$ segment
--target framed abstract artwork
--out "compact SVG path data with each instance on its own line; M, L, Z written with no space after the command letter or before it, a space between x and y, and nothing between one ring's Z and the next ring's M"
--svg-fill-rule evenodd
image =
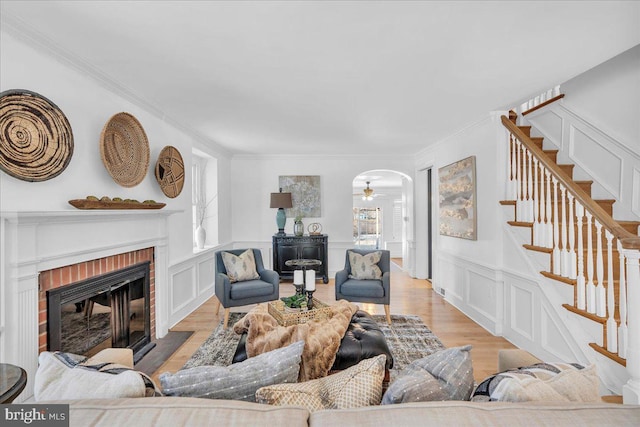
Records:
M449 236L473 240L477 240L476 187L475 155L464 159L438 169L439 183L439 203L440 235Z
M283 192L291 192L293 208L284 209L288 218L294 218L298 216L309 218L316 218L321 217L321 199L320 176L279 176L279 186Z

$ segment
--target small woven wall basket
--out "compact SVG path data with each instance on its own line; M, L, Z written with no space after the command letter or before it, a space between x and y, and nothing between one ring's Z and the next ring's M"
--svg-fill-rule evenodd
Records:
M26 181L34 182L48 180L57 176L65 170L69 163L73 154L74 146L72 130L67 118L55 104L43 96L31 91L19 89L7 91L0 93L0 168L13 177Z
M180 194L184 186L185 172L184 161L179 151L174 146L165 146L161 152L156 163L155 170L155 177L165 195L170 198L175 198Z
M124 187L132 187L138 185L144 178L148 170L150 153L148 140L145 131L137 119L129 113L121 112L110 118L103 128L100 139L100 151L103 164L116 183Z

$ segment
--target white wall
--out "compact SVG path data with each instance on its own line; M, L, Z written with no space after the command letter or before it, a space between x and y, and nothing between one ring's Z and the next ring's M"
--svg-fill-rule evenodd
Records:
M0 238L14 243L0 246L1 287L0 314L0 361L20 363L19 352L32 377L35 364L23 358L32 357L38 347L37 310L30 321L20 320L21 330L14 328L18 314L15 307L37 307L37 277L38 271L104 256L133 245L136 249L145 243L156 247L156 321L158 338L163 336L169 328L213 294L213 248L194 255L191 219L191 151L196 148L218 159L219 214L219 241L224 244L231 241L231 195L229 175L230 159L224 152L214 150L183 131L167 123L122 88L91 76L79 65L36 43L27 42L3 30L1 34L0 65L0 90L24 89L36 92L51 100L63 111L71 125L74 139L74 153L69 165L61 175L45 182L29 182L16 179L0 171ZM132 113L141 123L148 137L150 149L149 171L143 181L133 188L124 188L115 183L103 165L100 157L99 140L102 129L111 116L122 111ZM132 212L127 216L125 211L101 215L97 212L80 212L68 204L68 200L82 198L90 195L129 198L141 200L153 199L168 205L160 211ZM180 151L185 163L186 178L183 191L177 198L169 199L162 192L154 176L155 163L162 148L170 144ZM34 243L46 226L41 224L31 225L34 210L64 222L64 236L58 236L55 255L41 253L43 245ZM155 235L139 237L139 233L157 223ZM108 220L108 228L95 220L97 216ZM28 395L32 389L31 380L23 395ZM91 225L98 228L97 233L87 232ZM18 348L22 351L6 352L7 348ZM118 229L105 236L105 230Z
M500 184L504 176L506 150L500 142L507 140L500 121L500 113L489 115L419 153L415 165L416 172L432 166L434 199L433 212L433 283L436 289L443 289L447 299L490 331L498 332L499 327L496 318L501 291L495 277L501 266L501 222L497 211L504 192L504 184ZM476 194L477 240L469 240L439 235L438 215L438 169L469 156L476 156ZM416 226L418 230L426 230L426 204L416 200ZM426 233L416 234L416 258L426 259ZM426 194L425 189L420 185L421 194Z
M640 44L600 65L568 81L561 84L561 92L566 95L563 102L566 106L588 121L603 129L608 134L621 142L636 153L640 154Z
M640 220L640 119L640 45L590 70L563 84L560 89L566 95L561 102L554 103L525 117L534 134L544 136L544 149L559 149L558 162L574 164L574 179L593 180L592 197L596 199L615 199L614 218L618 220Z
M356 176L364 171L375 169L394 170L412 176L413 162L411 157L387 157L362 155L349 157L337 156L315 156L311 158L304 156L235 156L231 163L231 180L233 184L233 237L237 245L253 244L264 249L271 249L271 237L278 230L275 222L276 210L269 208L270 192L278 192L278 176L283 175L319 175L321 184L321 218L303 218L305 227L312 222L320 222L324 233L328 235L329 249L328 269L330 275L341 269L344 263L344 249L353 246L352 232L353 180ZM293 220L288 218L285 229L286 233L292 233Z
M164 209L184 211L173 215L170 220L170 232L171 236L170 255L171 259L180 259L192 255L191 216L191 150L193 146L200 146L197 141L141 107L124 98L80 71L22 42L10 34L2 32L0 87L2 91L13 89L27 89L47 97L61 109L71 124L74 138L74 154L66 170L56 178L47 181L34 183L16 179L4 173L0 173L0 206L3 211L44 211L74 209L67 203L69 199L83 198L89 195L129 198L141 200L151 199L168 204ZM131 113L140 121L147 135L150 148L150 164L146 177L140 184L132 188L124 188L114 182L102 163L100 155L99 140L102 128L112 115L123 111ZM183 156L186 173L185 185L181 194L175 199L169 199L162 192L154 177L155 164L160 151L166 145L175 146ZM219 159L220 187L227 185L228 161L223 154L204 147L210 154ZM231 238L228 225L222 220L220 241ZM230 195L225 188L220 197L223 202Z

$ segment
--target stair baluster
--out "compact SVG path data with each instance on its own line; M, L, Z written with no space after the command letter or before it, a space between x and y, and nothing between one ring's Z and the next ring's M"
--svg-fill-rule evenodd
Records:
M516 142L516 198L516 221L522 221L522 187L521 148L521 143L518 139Z
M586 310L586 287L584 273L584 253L583 230L584 207L580 203L576 201L577 229L578 233L577 240L578 238L577 265L576 299L577 309Z
M534 218L533 225L533 244L540 247L540 231L541 227L539 212L539 205L538 201L539 199L538 190L539 186L538 177L538 160L535 158L533 159L534 167L533 197Z
M553 204L553 251L552 255L553 273L559 275L561 274L561 251L559 247L559 240L558 207L558 180L552 176L553 186L553 195L554 199Z
M514 136L510 134L510 140L509 155L511 159L509 163L509 169L510 183L509 194L511 195L511 199L517 199L517 181L516 172L514 171L516 164L516 141Z
M546 210L545 201L546 203L545 186L545 170L542 164L538 161L539 167L539 175L540 179L539 186L539 211L538 234L538 246L544 247L548 247L546 228L546 223L547 219L545 218Z
M621 358L626 358L627 348L628 329L627 328L627 294L626 285L625 262L625 257L620 240L618 238L617 242L617 246L619 253L620 270L619 279L619 311L620 325L618 329L618 353Z
M592 231L592 214L588 211L586 211L587 221L587 291L587 311L592 314L596 314L596 288L594 282L593 242Z
M613 236L608 230L605 230L605 234L607 241L607 285L606 289L607 295L607 321L606 325L607 337L606 349L615 354L618 350L617 337L618 339L617 323L614 316L615 314L615 299L614 286L613 263L613 250L612 246Z
M561 224L561 243L562 247L561 252L561 275L565 277L569 277L569 253L567 247L567 219L566 196L566 188L562 185L560 185L561 197L561 208L562 214L560 218Z
M527 173L526 180L527 178L526 207L526 222L533 222L533 207L534 205L532 197L533 191L532 168L532 155L530 151L525 147L527 158Z
M597 281L596 292L596 315L600 317L606 317L606 302L605 300L606 296L605 289L603 284L604 280L604 267L602 243L603 238L602 233L602 226L598 220L595 220L597 245L596 260L596 277Z
M545 168L546 186L546 243L547 241L546 248L553 248L554 244L554 240L552 219L551 188L551 174L549 170Z
M568 200L568 207L569 211L568 222L569 220L568 229L569 234L568 241L569 239L568 272L568 277L572 279L576 279L577 275L577 263L575 243L575 231L574 202L574 197L571 193L567 192Z

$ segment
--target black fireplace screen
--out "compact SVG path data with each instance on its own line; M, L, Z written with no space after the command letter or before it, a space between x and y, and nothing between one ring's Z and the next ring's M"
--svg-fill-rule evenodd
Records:
M133 349L136 361L148 350L150 343L150 310L149 261L52 290L47 292L47 323L48 351L57 350L90 356L105 348L114 347L122 348L127 347Z

